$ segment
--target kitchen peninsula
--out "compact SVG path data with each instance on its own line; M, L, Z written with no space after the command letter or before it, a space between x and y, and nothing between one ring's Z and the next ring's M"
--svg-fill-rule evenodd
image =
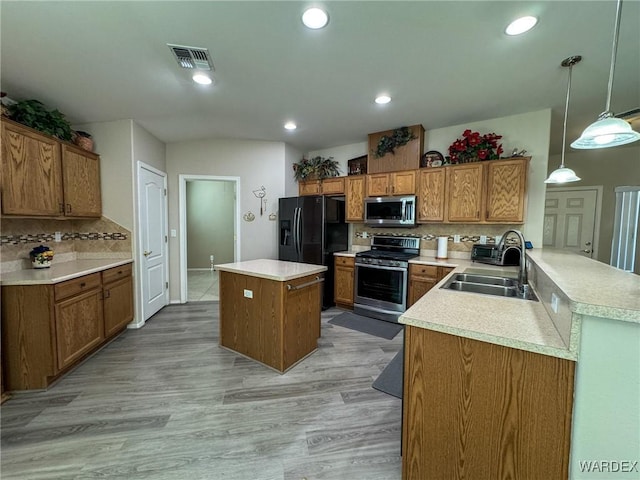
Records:
M283 373L317 349L317 340L320 336L320 318L321 312L323 272L327 270L326 266L265 259L215 265L215 269L220 272L220 345L248 357Z

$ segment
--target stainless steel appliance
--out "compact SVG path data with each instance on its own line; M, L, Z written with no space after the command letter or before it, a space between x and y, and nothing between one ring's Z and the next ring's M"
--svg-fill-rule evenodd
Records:
M472 261L487 264L505 266L514 266L520 264L521 248L515 245L505 246L490 244L473 244L471 256Z
M348 226L345 222L345 197L307 196L279 198L279 260L322 265L327 266L323 291L323 309L329 308L334 305L334 271L333 252L348 250Z
M408 260L419 255L420 238L404 236L381 236L372 237L371 250L356 253L355 262L355 288L354 313L361 315L397 323L399 315L406 310L408 291Z
M416 225L416 220L415 216L416 208L416 196L405 196L401 197L370 197L365 199L365 224L372 226L403 227L412 227Z

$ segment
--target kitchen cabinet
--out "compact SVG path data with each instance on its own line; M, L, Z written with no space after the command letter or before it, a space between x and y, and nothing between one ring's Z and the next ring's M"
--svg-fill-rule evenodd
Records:
M417 204L418 222L443 222L445 211L445 168L426 168L420 170L418 175Z
M403 456L402 479L407 480L451 478L478 478L567 479L568 471L575 362L406 325L405 330L404 394L403 403Z
M446 200L445 213L447 222L461 222L466 223L481 222L481 217L483 194L483 168L484 166L482 162L475 162L466 164L454 165L446 167Z
M321 184L320 180L310 180L306 181L301 181L298 183L299 189L299 196L315 195L319 195L322 193Z
M339 256L334 256L334 297L337 307L352 309L354 301L355 259L354 257Z
M441 280L453 270L453 268L440 266L409 263L409 292L408 307L415 303Z
M486 188L486 206L484 220L488 222L503 223L523 223L524 219L527 177L529 157L487 162L485 168L487 173Z
M345 191L345 177L333 177L325 179L305 181L299 182L299 196L314 195L344 195Z
M133 316L133 291L131 279L131 264L104 271L104 286L102 272L97 272L66 281L50 284L2 285L2 355L4 380L7 391L18 390L45 389L54 381L124 328Z
M415 137L406 144L395 148L393 153L388 153L381 157L376 157L375 153L380 139L384 136L392 136L395 130L390 130L368 134L368 150L367 173L372 174L408 170L418 169L420 165L420 158L423 154L424 140L424 128L421 124L408 127Z
M408 171L403 171L390 173L372 174L367 175L367 197L373 197L395 195L411 195L415 194L416 188L416 182L417 170L410 170Z
M99 156L36 131L30 128L2 118L2 215L60 217L101 217L101 198Z
M346 222L362 222L364 219L364 203L365 195L366 175L359 175L357 176L350 176L346 177L345 195L346 203Z
M132 321L134 316L132 266L129 264L103 271L102 275L104 306L104 334L105 338L110 338L125 328L128 323Z

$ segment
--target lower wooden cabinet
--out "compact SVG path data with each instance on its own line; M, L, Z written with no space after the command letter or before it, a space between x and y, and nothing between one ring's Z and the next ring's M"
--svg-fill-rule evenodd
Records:
M452 268L432 265L410 264L409 269L409 295L407 308L415 303L449 273L453 270Z
M2 362L4 386L7 391L18 390L43 389L48 387L52 381L59 377L125 327L133 319L133 296L131 268L129 264L102 272L98 272L55 284L16 285L2 286ZM108 281L103 286L103 274Z
M352 309L354 301L354 286L355 258L353 257L339 256L334 256L334 298L337 306Z
M403 413L403 456L402 479L407 480L446 479L568 479L568 472L575 362L410 326L405 326L405 343Z

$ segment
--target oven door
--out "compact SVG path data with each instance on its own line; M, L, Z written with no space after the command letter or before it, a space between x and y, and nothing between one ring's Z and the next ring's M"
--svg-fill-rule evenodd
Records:
M354 312L369 316L386 320L397 321L397 317L406 310L408 273L406 267L393 267L374 265L355 264L355 289Z

